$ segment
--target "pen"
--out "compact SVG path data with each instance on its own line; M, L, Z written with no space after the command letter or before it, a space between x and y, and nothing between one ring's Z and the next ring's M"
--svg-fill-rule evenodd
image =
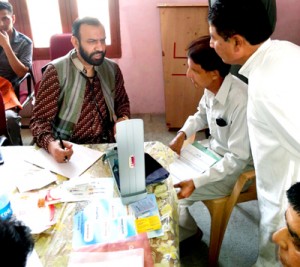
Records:
M57 132L57 133L59 140L61 148L65 150L65 147L62 140L59 132ZM67 162L68 162L68 158L69 157L65 156L64 161Z

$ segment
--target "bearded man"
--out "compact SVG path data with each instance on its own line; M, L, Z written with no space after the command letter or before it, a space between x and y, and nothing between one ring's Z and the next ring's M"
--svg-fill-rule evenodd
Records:
M68 54L49 63L43 75L37 95L30 126L36 144L45 149L54 157L57 162L65 162L69 160L73 153L71 142L79 144L111 143L115 141L115 123L130 117L130 106L128 96L125 90L123 77L120 69L116 63L105 57L106 49L106 39L105 30L98 18L86 17L74 21L72 28L72 34L71 41L74 47Z

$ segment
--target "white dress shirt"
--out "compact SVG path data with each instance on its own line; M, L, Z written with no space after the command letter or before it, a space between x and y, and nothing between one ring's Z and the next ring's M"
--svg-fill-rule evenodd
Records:
M257 191L261 216L260 225L260 254L257 266L276 262L275 255L275 247L270 240L271 234L280 227L285 224L284 213L287 207L286 190L294 183L300 180L300 119L299 115L300 97L300 47L286 41L271 40L269 39L250 57L240 70L240 73L248 78L249 82L248 93L249 91L248 106L248 123L251 146L256 173L257 187Z
M231 178L236 179L239 174L246 168L248 164L252 162L248 133L246 112L247 108L247 85L236 77L229 73L225 78L216 96L210 91L205 89L204 94L199 103L198 110L194 115L189 117L180 131L185 132L187 138L198 131L209 127L210 131L209 146L213 151L222 156L222 159L205 172L199 177L192 177L196 188L198 188L209 183ZM216 119L221 119L228 125L224 126L217 125Z

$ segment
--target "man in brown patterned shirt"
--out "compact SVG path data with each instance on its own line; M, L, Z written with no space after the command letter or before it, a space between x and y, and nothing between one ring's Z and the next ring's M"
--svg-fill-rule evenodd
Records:
M77 19L73 24L71 41L74 47L68 54L49 63L43 75L37 95L30 126L34 139L38 146L43 147L54 157L57 162L66 162L72 155L73 151L71 142L80 144L101 143L108 143L115 142L115 124L120 121L129 118L130 114L130 109L129 100L124 87L124 81L121 71L116 63L110 60L105 57L106 48L105 37L105 29L98 19L87 17L81 19ZM61 137L64 147L64 150L58 141Z

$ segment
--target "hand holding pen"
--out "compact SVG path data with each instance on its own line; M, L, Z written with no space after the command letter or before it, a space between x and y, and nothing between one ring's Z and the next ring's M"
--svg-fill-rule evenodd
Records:
M66 149L61 138L60 134L58 132L58 136L61 148L64 150L66 150ZM64 162L68 162L69 160L67 156L64 157Z
M73 153L72 145L70 142L62 140L60 135L58 133L57 136L58 140L55 140L49 143L48 148L49 153L53 156L56 161L60 163L65 163L69 161L70 160Z

